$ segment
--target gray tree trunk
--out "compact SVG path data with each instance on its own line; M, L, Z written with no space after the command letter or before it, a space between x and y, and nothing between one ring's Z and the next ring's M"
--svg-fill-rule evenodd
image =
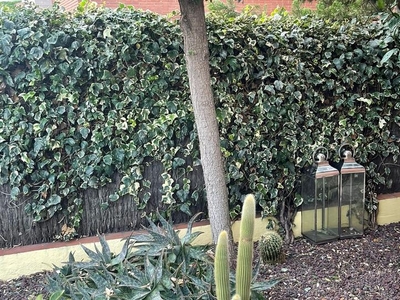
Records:
M184 39L184 49L190 88L191 97L200 146L200 153L206 189L207 197L208 210L214 243L216 243L220 232L226 229L232 246L232 236L229 211L228 194L225 177L224 166L221 153L219 132L211 84L209 62L209 53L206 29L204 4L203 0L179 0L181 15L181 27Z

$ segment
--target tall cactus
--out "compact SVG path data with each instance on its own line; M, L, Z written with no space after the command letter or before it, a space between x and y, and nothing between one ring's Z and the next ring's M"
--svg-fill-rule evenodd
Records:
M230 295L230 287L229 274L230 276L229 267L228 242L228 236L226 231L222 231L219 236L215 254L215 273L216 291L216 295L218 300L229 300L231 296Z
M252 276L253 252L254 245L253 242L254 229L255 217L255 201L254 196L250 194L246 196L242 210L242 215L240 229L240 235L239 239L238 252L236 274L236 292L241 298L241 300L250 300L250 288Z
M247 195L244 201L242 212L242 217L240 229L240 234L238 251L236 279L236 293L232 298L232 300L250 300L250 287L252 275L253 249L253 239L255 215L255 200L253 195ZM217 299L220 300L230 300L229 271L228 242L227 233L223 230L219 235L215 258L215 276Z

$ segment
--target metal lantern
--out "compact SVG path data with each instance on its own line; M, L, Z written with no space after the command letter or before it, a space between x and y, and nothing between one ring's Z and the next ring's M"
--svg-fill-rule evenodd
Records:
M340 147L339 152L341 156L342 160L338 167L340 174L340 207L339 222L340 226L339 235L340 238L350 238L361 237L364 232L364 216L365 208L364 210L365 198L365 168L356 162L353 156L353 151L344 149L347 144Z
M313 154L314 165L304 172L302 179L302 196L303 200L302 207L301 223L303 236L315 244L320 244L339 239L339 215L338 211L339 203L339 171L331 166L328 162L328 151L324 148L320 146Z

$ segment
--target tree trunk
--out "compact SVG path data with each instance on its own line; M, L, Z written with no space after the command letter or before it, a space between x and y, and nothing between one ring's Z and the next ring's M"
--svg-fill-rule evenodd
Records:
M232 235L229 212L228 194L226 184L224 168L220 146L220 141L219 132L211 84L209 62L209 53L206 29L204 4L203 0L179 0L181 15L181 27L184 39L184 49L190 88L191 97L200 146L200 153L206 189L207 197L208 210L212 232L213 242L216 243L220 232L225 229L228 233L230 243L232 246Z

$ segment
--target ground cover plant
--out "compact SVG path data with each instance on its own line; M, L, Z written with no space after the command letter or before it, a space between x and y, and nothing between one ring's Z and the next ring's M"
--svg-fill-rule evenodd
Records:
M9 12L1 11L0 98L0 167L0 184L10 186L9 203L23 206L34 222L44 222L59 213L64 214L63 222L79 231L82 218L82 192L90 188L98 188L110 182L115 173L119 174L118 190L97 206L104 209L126 196L139 210L143 210L158 190L162 190L159 202L165 217L176 211L195 213L192 207L196 202L204 201L203 184L190 177L200 164L195 128L189 98L179 27L173 20L123 7L115 11L83 5L73 15L55 8L38 11L29 7ZM383 15L378 21L335 23L312 17L298 19L282 16L280 20L263 15L242 14L235 17L218 18L214 13L208 20L211 72L225 164L232 218L239 214L242 194L254 192L257 204L263 215L278 215L285 229L287 242L292 239L290 227L296 211L302 201L297 189L302 168L311 163L313 149L317 146L327 146L333 158L338 145L349 141L357 150L357 160L367 168L367 206L371 213L377 208L376 195L384 187L393 185L390 175L397 172L397 159L399 151L399 107L397 97L399 89L397 26ZM144 177L145 166L155 162L161 165L159 187Z

